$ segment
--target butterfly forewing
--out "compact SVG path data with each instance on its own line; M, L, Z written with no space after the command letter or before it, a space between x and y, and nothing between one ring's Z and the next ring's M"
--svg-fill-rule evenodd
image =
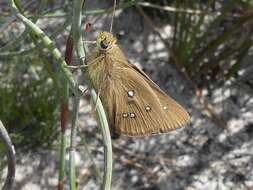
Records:
M88 74L90 75L91 81L96 91L100 93L100 97L106 111L111 131L120 134L131 136L143 136L167 132L180 127L187 123L190 119L188 114L183 108L167 95L143 72L134 65L130 64L118 46L115 44L107 51L101 51L100 49L96 49L89 61L90 62L98 57L100 57L99 61L90 64L88 68Z

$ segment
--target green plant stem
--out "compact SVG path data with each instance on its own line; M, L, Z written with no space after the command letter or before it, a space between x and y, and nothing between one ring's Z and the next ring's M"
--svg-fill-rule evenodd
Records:
M102 177L101 172L94 159L91 153L91 151L86 140L86 138L84 134L81 138L81 140L80 144L82 144L84 146L86 154L87 154L93 165L94 169L95 173L96 171L96 176L98 177L101 182L103 178Z
M68 66L62 57L60 52L55 46L49 37L36 25L20 13L15 5L13 0L9 0L8 2L10 5L15 16L23 22L42 42L46 48L50 51L55 60L60 64L60 67L64 77L69 82L72 92L77 95L78 93L74 79L71 72L66 68Z
M76 176L75 159L75 155L76 151L75 148L76 130L76 123L78 116L79 106L80 98L79 96L75 96L74 100L73 111L72 119L71 123L71 127L70 144L70 152L69 156L70 163L69 161L70 169L70 190L76 190Z
M94 104L97 104L96 111L97 116L100 124L100 128L102 133L104 146L104 157L105 163L104 167L103 186L103 190L110 190L111 188L112 170L112 149L110 133L108 124L105 112L101 102L100 98L97 98L97 94L96 94L95 90L92 89L91 93Z
M63 95L61 98L61 136L65 137L63 138L61 138L61 144L63 144L63 141L66 140L66 136L65 133L67 126L69 118L69 85L67 81L65 80L63 80ZM59 148L61 148L61 152L60 157L61 163L59 167L60 170L58 184L58 190L62 190L64 186L64 180L65 162L65 158L64 160L66 153L66 144L64 147L63 145ZM71 65L72 58L73 52L73 41L70 33L69 35L66 44L65 56L65 60L68 65Z
M154 4L147 2L138 2L137 5L145 7L148 7L161 10L171 12L185 13L188 14L204 14L204 12L200 10L191 9L187 8L182 8L167 6L162 6L155 4Z
M60 142L60 158L59 169L58 186L58 190L62 190L64 186L65 167L66 146L66 134L65 132L67 127L69 115L68 103L69 95L69 86L67 81L65 80L63 80L63 93L62 93L63 95L60 100L61 104L61 125Z
M99 125L101 129L103 138L105 163L103 181L103 185L102 189L105 190L109 190L111 189L112 167L112 149L110 133L108 124L105 112L103 106L99 97L98 98L94 89L93 88L91 92L92 99L96 106L96 101L98 102L97 104L96 111L100 125ZM84 60L85 56L85 51L83 46L83 42L81 34L81 28L82 10L82 6L85 1L83 0L76 0L74 3L73 18L73 22L72 20L73 26L73 37L76 50L81 65L86 63L85 62Z
M7 190L11 189L12 186L14 181L15 173L15 152L14 147L8 134L8 133L5 128L3 124L0 119L0 142L3 143L3 144L5 148L7 153L8 171L6 179L3 187L2 190Z
M60 158L59 169L58 186L58 190L61 189L63 189L64 182L65 168L65 163L66 147L66 137L65 133L60 133Z
M79 105L80 99L78 96L75 96L74 101L73 112L71 126L70 146L70 160L69 165L70 163L69 170L70 168L69 174L70 172L69 180L69 184L70 190L76 190L76 177L75 158L75 151L76 153L75 146L76 126L76 122L78 114ZM81 13L83 2L84 1L77 1L77 0L74 2L73 13L71 31L71 35L73 36L73 40L74 44L77 54L78 58L80 58L80 54L85 55L85 53L81 51L80 45L82 48L82 42L80 33L78 32L80 28L81 23L81 19L76 19ZM81 58L80 63L82 64L84 63Z
M70 154L69 152L70 158L69 163L70 169L69 173L70 177L69 176L70 180L70 190L74 190L78 189L76 187L76 176L75 161L75 150L70 150Z
M9 3L11 7L17 18L21 20L33 33L34 34L41 40L43 44L52 54L52 55L57 61L60 65L64 79L68 82L73 93L78 97L78 89L75 82L71 72L66 68L67 66L66 62L64 60L61 55L60 51L55 47L53 43L47 35L36 25L24 16L20 14L13 0L9 0ZM70 161L71 165L75 165L74 160L74 154L76 153L71 150L70 151ZM72 130L72 132L71 137L74 138L76 132ZM70 176L71 174L72 178L74 173L75 176L75 170L71 170ZM61 146L65 146L65 140L63 139ZM64 147L62 150L62 155L64 155ZM75 125L75 122L72 122L72 126ZM72 143L72 147L75 147ZM66 137L61 137L64 138Z
M66 68L67 64L62 57L60 51L55 47L53 43L47 35L36 25L20 13L19 12L13 0L9 0L8 2L14 13L16 17L20 20L41 40L44 45L52 54L59 64L65 79L69 82L70 88L75 95L78 96L78 91L73 77L70 71ZM103 190L111 190L112 162L112 151L110 135L109 129L105 113L101 102L99 98L98 99L94 90L92 92L92 100L98 100L97 108L96 110L99 120L102 132L105 149L105 168L103 182ZM84 50L82 45L82 41L80 33L81 19L81 8L84 0L76 0L74 4L74 14L73 19L74 33L74 38L76 50L81 63L83 64L85 55ZM74 166L74 156L75 152L71 150L70 153L70 164ZM75 170L71 170L71 174L75 179ZM75 135L75 129L71 136L74 137Z

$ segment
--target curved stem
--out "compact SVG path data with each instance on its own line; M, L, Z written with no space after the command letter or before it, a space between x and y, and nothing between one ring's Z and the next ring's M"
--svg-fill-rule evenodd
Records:
M76 89L76 84L73 77L71 72L67 69L67 65L62 56L60 52L55 46L51 39L35 24L20 13L19 12L13 0L9 0L8 2L10 5L15 16L20 20L41 40L43 44L51 53L55 60L57 60L58 63L60 63L60 67L63 74L63 75L69 83L70 85L70 87L73 93L77 95L78 94Z
M8 2L14 13L16 17L24 23L42 42L46 48L50 51L52 55L57 61L60 65L61 70L63 75L70 85L70 88L75 95L78 96L78 89L71 72L67 69L67 65L62 57L60 52L55 46L49 37L36 25L19 12L13 0L9 0ZM99 118L101 129L103 134L103 138L105 149L105 172L103 180L103 189L110 190L111 188L112 163L112 151L110 135L109 129L107 121L103 107L99 98L98 99L98 103L96 111ZM84 51L81 37L80 32L82 13L81 11L84 0L77 0L74 2L73 29L73 35L76 49L79 59L83 65L84 63L85 51ZM96 101L97 97L95 92L93 89L92 94L92 99Z
M103 190L110 190L111 188L112 170L112 149L110 133L108 124L105 112L101 101L99 97L97 99L97 95L95 91L95 90L92 89L91 93L93 102L95 104L97 104L96 113L97 116L99 121L100 127L102 133L104 146L104 157L105 163L104 167L103 186Z
M91 94L93 102L96 104L96 100L97 102L97 106L96 111L100 125L99 125L101 129L102 133L104 146L104 150L105 154L104 153L105 163L103 181L103 185L102 189L105 190L109 190L111 189L112 167L112 149L110 133L108 124L105 112L103 106L99 97L97 97L96 91L92 89ZM85 51L83 46L83 42L80 29L81 29L82 10L82 6L85 1L83 0L76 0L74 4L73 17L73 22L72 20L73 26L73 37L76 50L81 65L85 64L84 57L85 59ZM89 81L89 79L86 80Z
M12 187L15 175L15 153L14 146L13 146L10 138L7 131L6 130L3 124L0 119L0 138L4 145L6 149L7 154L8 170L7 176L3 187L2 190L8 190Z

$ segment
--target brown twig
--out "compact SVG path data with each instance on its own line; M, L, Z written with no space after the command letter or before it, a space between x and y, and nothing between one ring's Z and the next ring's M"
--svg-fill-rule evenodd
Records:
M60 122L61 128L61 134L62 136L61 141L64 141L66 128L67 128L69 118L68 95L69 88L68 87L67 82L66 82L63 90L65 91L61 97L60 100L61 107L60 111L61 111L60 119L61 123ZM65 155L65 150L61 150L60 161L60 167L59 178L57 188L58 190L62 190L64 187L64 179L65 163L65 159L64 161ZM65 62L68 64L66 65L71 65L73 50L73 41L71 35L69 35L67 40L65 54ZM63 148L61 145L61 149L65 149L66 147L64 146ZM60 142L63 143L65 142Z

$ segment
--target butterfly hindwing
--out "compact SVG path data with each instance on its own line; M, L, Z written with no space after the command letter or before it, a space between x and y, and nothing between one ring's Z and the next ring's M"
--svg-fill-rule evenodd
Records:
M150 85L152 89L155 93L158 98L160 102L163 107L164 112L168 113L166 116L167 121L173 121L173 123L177 123L181 126L190 121L190 117L188 113L187 113L185 109L169 96L159 88L159 86L152 81L146 74L135 66L131 64L130 64L132 68L143 76L146 82Z

